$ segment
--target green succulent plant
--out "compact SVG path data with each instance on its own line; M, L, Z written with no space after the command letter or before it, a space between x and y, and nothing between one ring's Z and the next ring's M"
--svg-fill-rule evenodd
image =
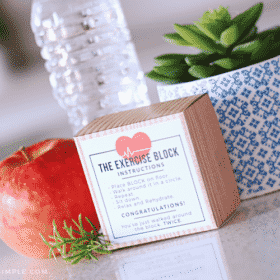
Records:
M232 19L227 8L221 6L217 9L213 11L206 11L199 20L190 25L184 25L174 24L175 33L168 34L164 35L164 39L170 43L180 46L184 46L195 47L201 51L197 54L165 54L155 58L156 65L151 72L146 74L146 77L165 84L173 84L187 82L213 76L257 63L276 56L280 54L280 27L276 27L259 33L256 24L263 10L263 3L258 3L239 15Z
M0 42L1 40L5 41L8 40L9 36L9 29L6 23L2 17L0 15Z

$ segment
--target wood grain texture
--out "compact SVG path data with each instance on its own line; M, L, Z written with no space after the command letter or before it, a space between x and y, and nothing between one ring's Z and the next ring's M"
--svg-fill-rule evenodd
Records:
M188 108L195 102L204 96L205 94L200 95L192 96L184 98L171 101L164 102L153 104L149 106L142 107L126 111L116 113L104 116L94 120L80 131L75 137L82 136L96 132L98 132L115 128L140 122L149 120L182 112Z
M216 114L209 97L202 98L187 110L184 111L185 117L196 153L202 176L203 177L211 207L218 227L223 223L238 206L240 202L237 185L225 144Z

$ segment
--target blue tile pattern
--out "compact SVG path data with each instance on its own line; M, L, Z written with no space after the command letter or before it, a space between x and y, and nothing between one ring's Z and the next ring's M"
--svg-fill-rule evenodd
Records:
M160 101L165 101L202 93L208 93L217 115L229 154L240 194L242 200L267 193L275 191L280 189L280 56L272 59L244 68L213 77L193 82L168 86L158 86L158 90Z

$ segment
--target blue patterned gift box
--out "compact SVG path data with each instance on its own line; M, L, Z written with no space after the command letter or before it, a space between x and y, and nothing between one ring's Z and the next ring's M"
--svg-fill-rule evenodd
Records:
M208 93L216 112L229 154L239 190L240 196L242 200L272 192L280 189L280 55L269 60L237 70L212 77L187 83L178 84L167 86L158 86L158 93L161 102L197 94Z

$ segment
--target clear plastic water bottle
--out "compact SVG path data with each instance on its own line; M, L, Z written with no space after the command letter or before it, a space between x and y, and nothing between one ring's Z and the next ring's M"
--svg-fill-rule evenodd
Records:
M54 97L67 112L74 135L95 118L112 113L149 105L150 101L147 92L147 87L144 79L144 75L140 68L139 63L121 7L118 0L33 0L31 16L31 24L37 45L41 48L41 55L46 60L45 67L50 74L49 80L52 87Z

